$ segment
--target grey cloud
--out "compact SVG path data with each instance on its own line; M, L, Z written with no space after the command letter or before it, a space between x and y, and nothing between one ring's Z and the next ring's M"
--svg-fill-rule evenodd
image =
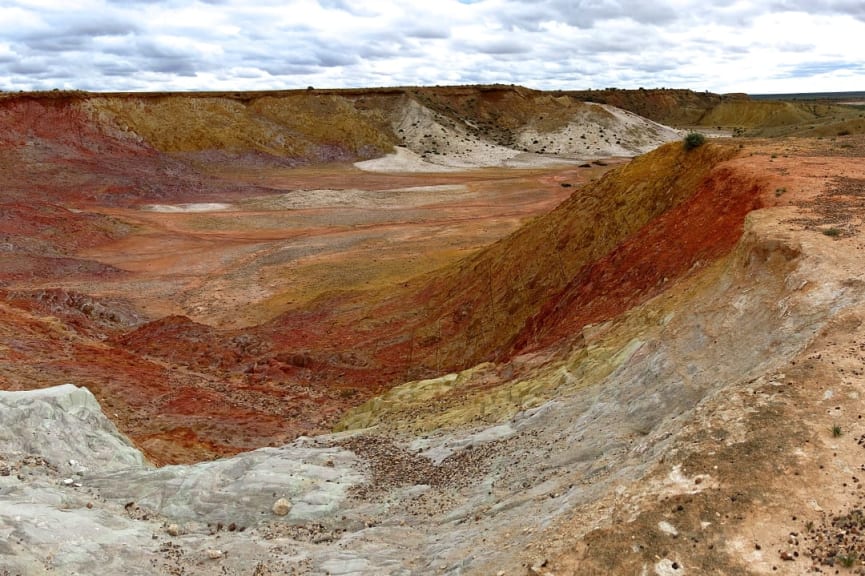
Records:
M409 54L408 50L404 45L387 42L372 42L359 48L357 55L360 58L372 60L378 60L396 57L402 55L404 56Z
M840 14L849 15L859 19L865 19L865 4L860 0L777 0L770 5L773 10L802 12L810 14Z
M93 71L106 76L117 77L122 77L134 75L138 72L138 67L128 60L124 59L102 56L100 56L91 63Z
M193 76L199 72L207 71L213 69L213 63L197 54L191 53L177 47L164 44L154 40L138 38L128 44L104 49L101 53L119 57L113 61L117 71L122 71L127 65L140 72L153 72L163 74L172 74L180 76Z
M269 68L262 68L270 73L273 68L279 68L284 65L315 68L328 68L348 66L358 63L365 50L363 38L356 39L358 45L353 45L343 41L337 41L319 37L307 28L299 27L281 31L280 35L284 35L285 40L275 44L273 50L266 51L256 47L240 49L229 57L237 64L252 67L259 67L264 62ZM273 66L272 62L279 63Z
M353 53L339 50L333 50L331 51L319 51L316 55L317 64L323 67L335 67L346 66L354 64L359 60Z
M308 75L315 74L321 70L317 66L301 65L285 62L275 63L262 63L258 65L261 70L272 76L299 75Z
M461 50L484 53L484 54L499 55L524 54L531 52L532 48L523 42L517 40L505 39L496 39L492 40L474 42L468 41L460 42L454 45Z
M141 55L140 45L146 41L139 39L138 40L114 45L105 46L100 48L100 53L104 55L109 55L123 57L129 57Z
M804 53L809 52L813 52L816 48L815 44L801 43L791 43L778 44L778 49L785 52ZM744 47L743 52L747 51Z
M150 63L142 68L146 71L175 74L181 76L195 76L198 70L198 68L194 62L184 59L167 59L163 60L157 60Z
M99 20L101 19L89 19L70 25L64 32L67 34L91 37L116 36L122 36L140 31L140 27L133 22L125 20L113 19Z
M584 42L578 43L574 46L579 48L582 53L587 54L622 53L629 53L637 49L640 43L640 39L634 38L628 39L629 41L621 41L613 38L601 37L596 37Z
M838 71L855 71L861 74L865 69L865 65L859 64L853 64L843 61L818 61L804 63L788 68L781 74L781 77L793 78L800 77L806 77Z
M318 0L318 4L324 8L344 11L352 15L362 17L374 17L378 15L376 12L360 9L350 1L346 0Z
M503 20L513 27L537 31L544 22L563 22L575 27L585 29L594 28L598 22L620 18L629 19L643 24L662 25L678 19L678 13L664 2L646 2L642 0L543 0L539 1L525 0L516 0L503 12Z
M175 4L175 2L163 0L106 0L107 3L111 5L117 5L124 6L140 4L152 5L159 4L169 4L167 5Z
M22 27L7 31L9 37L23 41L34 40L50 37L70 37L95 38L109 36L122 36L138 32L140 28L136 23L115 17L86 16L78 14L71 15L63 13L47 14L44 18L44 25L35 29Z
M223 79L230 79L235 78L248 79L257 78L261 76L264 70L257 68L254 70L233 70L229 73L220 75Z
M137 68L128 63L122 62L118 62L114 63L107 63L97 64L96 67L103 75L111 77L125 77L134 75L138 72Z
M639 72L643 75L648 74L646 73L653 74L679 69L682 63L669 60L664 61L660 60L655 60L654 62L642 63L638 65Z
M53 66L41 59L14 62L5 69L12 74L23 76L27 81L38 79L42 80L59 79L67 79L74 78L76 71L61 68L57 66Z
M451 37L451 32L447 27L441 26L437 26L433 24L422 24L420 25L411 26L403 29L403 35L410 38L425 39L445 39Z
M47 69L46 63L41 61L20 60L12 63L5 69L13 74L17 74L29 76L33 76L45 73Z
M61 36L53 37L50 36L46 37L39 37L29 40L24 41L24 45L36 52L61 52L76 51L82 49L89 43L89 39L75 36Z
M134 43L135 49L123 52L127 54L135 54L146 58L171 60L172 59L180 59L187 58L186 52L176 47L163 44L153 40L148 39Z
M712 76L713 65L728 70L752 51L779 51L808 63L776 70L777 78L800 78L842 69L862 75L861 65L819 61L823 39L790 37L785 43L747 36L755 16L779 11L855 17L865 21L865 0L769 0L765 3L730 0L689 1L674 11L671 0L508 0L453 7L453 13L442 16L425 7L409 11L401 0L392 0L386 17L370 18L350 0L317 0L341 26L333 29L329 21L303 23L306 16L298 11L286 23L283 0L144 0L102 0L102 10L85 11L66 8L34 8L31 2L7 0L36 16L42 24L2 32L16 54L0 56L0 84L27 87L70 84L117 90L195 85L174 78L208 74L219 83L236 78L238 85L252 87L298 83L318 85L367 85L481 83L503 82L539 87L668 86L688 84L734 87L734 80ZM173 21L171 17L178 8L203 11L207 18ZM200 24L215 19L238 30L221 37L221 27L208 28ZM705 34L706 26L724 26L724 38ZM466 24L482 27L475 37L465 37L461 31ZM204 42L220 50L186 49ZM177 37L178 43L158 40L157 34ZM152 14L160 20L143 19Z

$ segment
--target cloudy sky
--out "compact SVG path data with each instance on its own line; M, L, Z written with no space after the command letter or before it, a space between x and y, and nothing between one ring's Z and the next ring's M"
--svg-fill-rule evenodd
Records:
M865 0L262 0L0 0L0 89L169 90L223 90L492 83L511 83L542 89L676 87L723 92L762 93L865 90Z

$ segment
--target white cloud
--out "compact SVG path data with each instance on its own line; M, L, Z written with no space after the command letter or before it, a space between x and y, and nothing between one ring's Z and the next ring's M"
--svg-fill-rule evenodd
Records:
M858 0L777 0L759 3L739 0L659 0L438 0L431 2L388 0L7 0L0 9L0 89L82 88L92 90L254 89L468 83L515 83L543 89L674 86L699 90L751 92L865 90L861 39L865 34L865 3Z

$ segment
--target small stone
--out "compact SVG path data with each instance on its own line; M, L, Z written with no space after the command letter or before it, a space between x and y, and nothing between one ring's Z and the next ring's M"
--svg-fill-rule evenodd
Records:
M792 555L786 551L782 551L780 555L780 558L785 561L794 561L795 558Z
M86 506L88 509L92 509L94 505L93 506L93 502L88 502L86 505Z
M180 534L180 527L176 524L170 524L166 529L167 534L173 537L179 536Z
M664 521L660 521L658 524L658 528L664 533L670 536L678 536L678 531L675 526L674 526L668 522Z
M75 483L74 479L70 478L67 478L62 481L63 486L64 485L67 486L71 486L75 484Z
M208 558L214 560L222 558L224 556L224 552L218 549L208 549L206 552Z
M292 505L287 499L283 498L279 498L272 506L272 512L276 515L280 516L284 516L288 514L292 507Z
M548 562L546 558L540 558L529 567L530 574L538 574L538 575L542 574L542 569L547 566Z

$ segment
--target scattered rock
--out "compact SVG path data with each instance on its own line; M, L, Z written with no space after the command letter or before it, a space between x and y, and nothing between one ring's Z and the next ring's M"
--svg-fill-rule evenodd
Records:
M208 558L214 560L222 558L224 555L224 551L217 549L209 549L205 552Z
M541 558L532 563L528 569L528 573L532 575L539 575L543 574L542 569L546 566L548 562L546 558Z
M678 536L678 531L675 526L674 526L668 522L664 521L660 521L658 524L658 528L664 533L671 536Z
M179 536L181 532L180 528L176 523L175 525L174 523L169 525L166 529L167 534L173 537Z
M654 569L656 576L680 576L686 573L681 563L667 558L664 558L655 564Z
M275 515L280 516L285 516L291 511L292 505L287 499L283 498L279 498L272 506L272 511Z

